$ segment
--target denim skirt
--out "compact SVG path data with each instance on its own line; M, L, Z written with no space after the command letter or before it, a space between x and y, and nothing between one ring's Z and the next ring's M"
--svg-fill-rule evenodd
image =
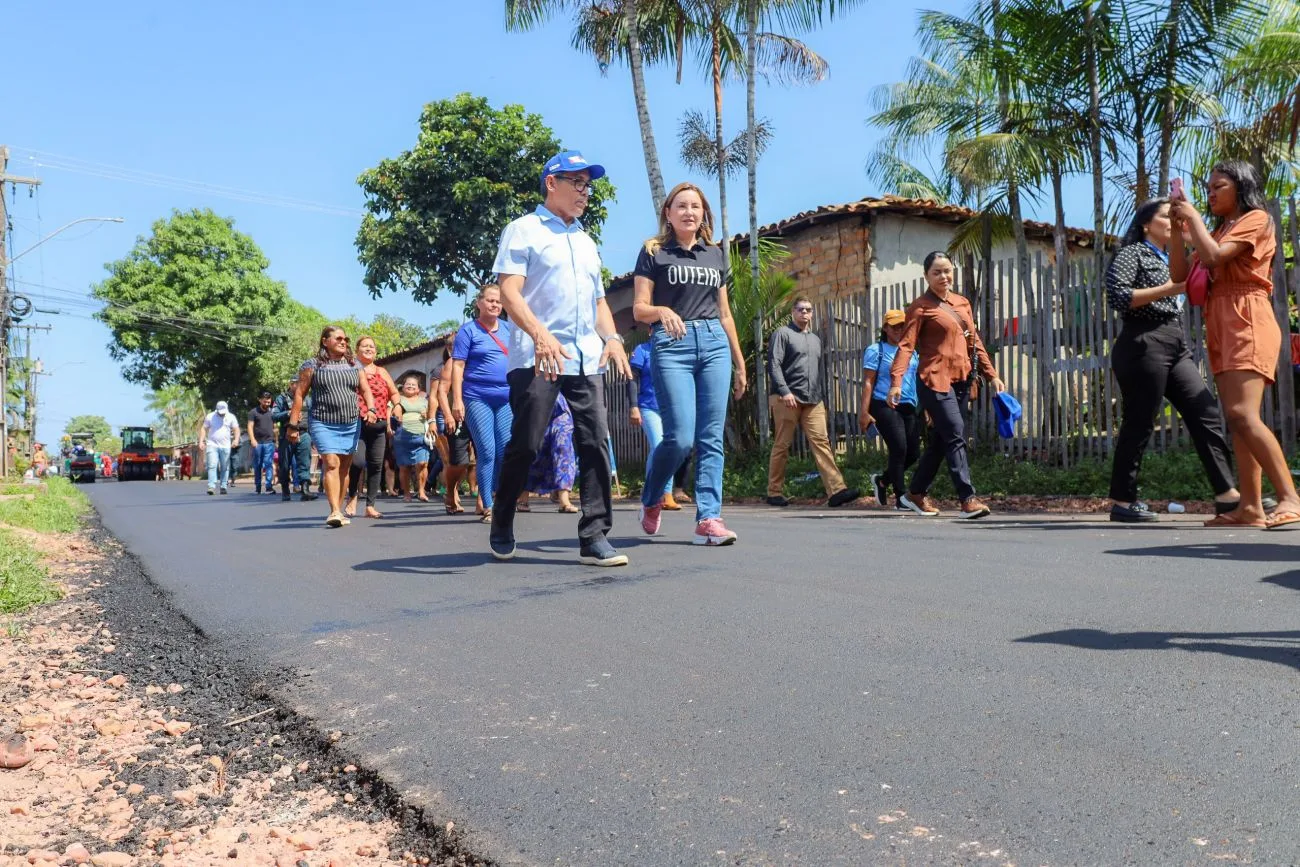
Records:
M308 429L313 445L318 453L323 455L328 454L351 455L356 449L360 432L360 420L344 423L329 423L309 418Z
M410 466L429 462L431 455L424 436L399 428L395 433L393 438L394 454L395 461L399 467Z

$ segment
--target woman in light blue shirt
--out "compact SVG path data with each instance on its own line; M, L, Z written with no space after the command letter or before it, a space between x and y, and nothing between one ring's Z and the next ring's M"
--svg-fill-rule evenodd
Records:
M887 400L891 379L889 372L905 327L906 315L903 310L893 309L885 313L878 341L867 348L863 358L864 381L860 400L859 423L864 432L874 423L887 447L888 463L885 472L871 475L871 480L877 503L883 506L888 505L888 489L893 487L897 511L913 511L896 501L906 492L904 477L906 470L916 463L920 454L920 419L918 415L917 380L919 354L913 353L903 380L901 399L896 407L890 406Z

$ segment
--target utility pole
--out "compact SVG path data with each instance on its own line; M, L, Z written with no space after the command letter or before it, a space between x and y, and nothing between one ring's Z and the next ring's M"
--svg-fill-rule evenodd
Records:
M11 325L11 328L26 331L23 356L25 360L24 366L27 380L24 392L24 421L28 434L27 448L29 456L32 452L36 438L36 378L41 369L39 361L34 366L31 362L31 353L32 331L39 331L48 333L52 330L51 326L21 325Z
M12 190L19 183L33 188L41 183L40 179L9 175L7 169L9 150L7 146L0 145L0 478L7 476L11 469L9 459L9 433L7 404L8 371L10 360L8 341L10 296L7 271L8 239L10 224L4 192L4 186L7 182Z

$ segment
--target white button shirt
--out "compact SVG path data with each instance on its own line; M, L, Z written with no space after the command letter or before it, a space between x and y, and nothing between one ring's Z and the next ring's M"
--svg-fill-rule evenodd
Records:
M597 302L605 295L601 274L601 260L596 246L577 220L567 224L543 206L538 206L535 212L513 221L503 231L493 270L500 275L524 276L521 294L534 316L549 331L572 358L565 361L562 375L594 375L601 372L599 362L604 346L596 330ZM529 368L535 365L535 341L520 328L512 328L508 369Z

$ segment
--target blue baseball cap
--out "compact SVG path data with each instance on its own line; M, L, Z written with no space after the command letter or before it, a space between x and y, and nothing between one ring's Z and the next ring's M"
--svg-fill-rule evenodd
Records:
M1003 391L995 394L993 400L998 432L1002 438L1014 438L1016 424L1023 416L1021 404L1009 391Z
M543 187L545 179L549 176L563 172L571 172L588 171L591 180L599 179L606 174L604 167L587 161L580 151L572 150L558 153L545 163L541 176Z

